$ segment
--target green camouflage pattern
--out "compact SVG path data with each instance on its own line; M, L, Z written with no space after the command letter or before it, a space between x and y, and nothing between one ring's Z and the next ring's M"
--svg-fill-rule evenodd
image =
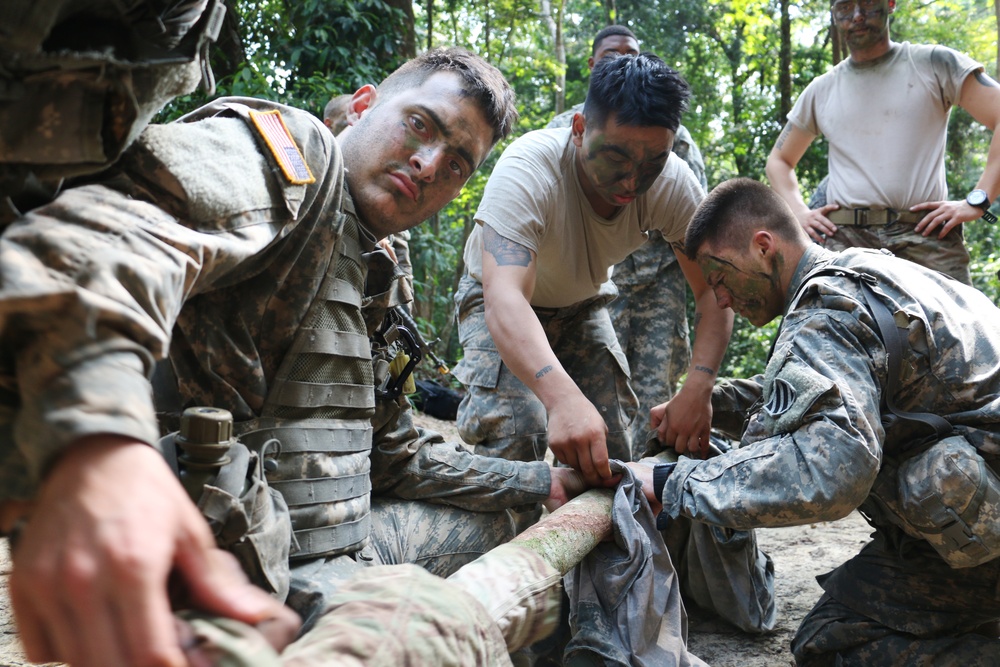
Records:
M475 453L517 461L542 461L547 451L547 413L541 402L503 363L486 323L482 284L464 275L455 294L460 342L466 355L453 372L468 390L458 409L457 425L462 439L475 447ZM600 411L608 427L607 440L609 457L632 461L630 430L639 404L628 382L627 362L613 330L604 297L596 298L561 309L535 309L548 341L561 364L583 393Z
M668 242L657 235L614 268L613 280L620 293L608 306L614 328L629 365L632 387L638 398L640 407L631 431L634 459L642 456L650 429L650 410L670 399L690 366L691 352L687 314L687 282Z
M262 633L253 627L231 619L209 616L195 612L186 611L176 614L176 624L181 644L190 667L281 667L283 661Z
M482 603L487 609L503 634L508 650L514 652L548 636L555 630L559 622L562 584L562 575L538 553L529 548L515 544L502 544L448 577L448 581L463 589Z
M333 596L340 590L346 580L364 568L381 565L416 564L438 576L447 576L496 547L510 540L515 533L510 513L503 511L477 512L424 502L400 500L374 496L371 505L372 528L369 543L354 554L300 560L292 563L290 590L286 604L297 612L303 620L303 632L308 633Z
M936 233L926 237L915 231L913 223L896 222L885 225L871 226L858 226L838 225L836 233L825 240L825 248L835 251L853 248L887 249L897 256L911 261L933 270L939 271L967 285L972 285L969 266L970 256L964 242L964 227L960 225L954 229L943 239L939 239Z
M500 628L481 603L460 588L413 565L369 568L357 575L336 594L312 631L285 649L282 655L282 666L287 667L349 666L354 667L394 667L407 666L466 667L477 665L502 667L511 664Z
M401 665L423 665L465 667L472 665L504 666L510 664L503 636L496 622L480 601L460 586L446 581L412 565L371 567L352 576L330 601L314 630L287 647L279 657L259 629L231 620L187 612L178 615L178 629L191 667L397 667Z
M111 165L140 133L158 111L174 97L191 92L202 82L210 93L215 89L206 50L221 25L225 6L216 0L194 0L178 3L167 0L142 0L126 3L103 0L6 0L0 8L0 87L5 91L0 102L0 228L28 209L52 199L66 177L94 173ZM77 36L82 24L89 33L85 48Z
M875 276L879 283L874 287L907 337L895 403L901 411L937 413L950 421L996 469L1000 443L1000 311L982 293L912 263L869 250L851 250L835 255L814 244L807 249L793 279L790 294L799 294L787 310L765 373L753 380L760 387L756 392L743 385L724 385L712 398L720 414L751 414L738 449L704 461L681 459L665 485L662 496L666 513L733 528L798 525L840 518L860 507L874 527L883 554L872 558L878 576L864 574L867 560L850 561L822 584L829 595L869 619L863 622L828 617L810 630L813 644L822 645L821 636L845 632L851 646L863 647L870 641L867 632L900 633L893 617L906 618L909 625L902 631L909 640L958 635L991 618L1000 618L1000 558L975 568L950 569L926 542L906 535L866 502L880 472L883 452L895 450L923 434L902 421L883 426L879 401L886 388L887 354L856 279L845 275L820 275L801 285L808 272L822 266L843 266ZM953 587L955 591L980 589L963 602L959 591L942 599L956 599L955 606L940 616L925 613L938 598L938 591ZM888 653L876 661L877 643L863 660L835 664L900 664ZM834 664L839 648L827 653L807 664ZM997 643L988 652L995 660Z

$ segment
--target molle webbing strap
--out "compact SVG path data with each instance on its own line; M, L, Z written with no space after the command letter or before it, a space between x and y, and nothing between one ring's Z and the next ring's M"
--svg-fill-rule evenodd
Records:
M337 525L308 529L296 530L295 535L299 548L293 559L315 554L325 554L332 555L346 553L353 553L361 548L371 533L371 517L366 508L364 515L357 519L340 521Z
M270 466L267 481L282 494L289 507L298 548L292 555L293 559L351 553L361 548L370 534L370 453L375 399L371 349L360 307L363 299L358 286L365 285L366 273L357 236L358 228L354 215L346 214L339 248L277 373L260 418L250 428L250 436L258 448L276 440L280 452Z
M900 420L918 423L931 429L939 440L947 436L953 431L952 425L944 418L936 414L908 412L897 408L895 404L895 395L899 389L899 370L903 359L905 332L898 328L889 309L871 287L879 281L873 276L845 267L828 264L815 269L805 276L789 303L788 312L792 309L804 292L807 285L812 278L822 275L833 275L849 277L853 279L860 285L864 299L871 311L887 353L887 383L881 397L882 407Z
M371 448L371 422L366 420L328 419L280 420L263 418L237 425L237 435L247 442L252 438L255 449L261 450L264 443L270 440L279 440L282 453L349 453L368 452Z
M877 324L888 355L887 370L887 386L882 395L882 401L886 409L901 420L921 423L935 432L938 440L947 437L953 430L952 424L941 416L931 413L918 413L901 410L895 406L895 395L899 388L899 371L903 355L903 337L886 305L877 297L863 276L860 281L863 294Z
M371 492L371 485L368 472L364 472L355 475L316 479L292 480L281 482L274 482L271 486L280 492L288 504L297 506L314 503L327 503L349 498L355 498Z

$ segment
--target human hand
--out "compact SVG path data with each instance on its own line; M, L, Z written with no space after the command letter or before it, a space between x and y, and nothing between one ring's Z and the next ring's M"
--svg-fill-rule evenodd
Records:
M390 257L394 262L398 263L398 259L394 249L392 243L388 237L384 237L377 242L377 245L386 251Z
M711 391L705 396L703 392L690 388L686 383L675 397L666 403L655 407L651 411L651 426L657 431L660 441L669 447L673 447L678 454L687 454L694 457L705 458L709 450L709 440L712 418Z
M548 443L556 459L580 472L589 486L600 486L602 481L611 477L606 438L607 434L607 426L597 409L581 392L565 397L548 411Z
M968 204L964 199L954 201L935 201L921 203L910 208L911 212L925 211L929 212L915 225L915 231L926 238L939 228L938 239L943 239L956 227L961 224L978 219L983 215L982 209Z
M549 498L542 503L548 511L554 511L587 489L587 486L579 472L571 468L559 467L550 467L551 483Z
M276 617L287 623L290 611L251 584L216 547L210 529L159 453L148 445L118 436L91 436L74 443L55 463L43 483L31 515L14 550L9 592L24 647L32 662L70 662L76 667L184 667L187 663L179 643L168 594L168 580L181 589L194 608L254 625Z
M653 479L653 471L657 461L651 458L649 459L643 459L637 462L630 462L626 464L631 470L636 480L640 482L642 491L648 502L655 517L661 513L663 508L662 499L655 495Z
M817 209L811 209L804 213L797 216L800 224L810 237L817 242L823 244L826 238L836 233L837 228L826 216L829 212L839 209L839 205L833 204L829 204Z

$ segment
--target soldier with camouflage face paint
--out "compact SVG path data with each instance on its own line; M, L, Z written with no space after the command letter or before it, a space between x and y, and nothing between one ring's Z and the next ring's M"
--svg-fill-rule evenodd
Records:
M670 149L689 93L686 82L652 53L601 58L594 68L584 112L575 116L571 129L532 131L507 148L490 177L464 254L468 270L457 291L459 333L465 356L454 373L470 390L459 409L458 424L464 439L476 445L477 451L519 460L541 460L549 447L557 459L576 468L592 483L611 478L607 458L632 459L629 429L639 407L628 382L627 367L605 306L615 294L609 269L644 243L650 233L660 233L671 242L678 242L703 191L692 173ZM674 431L667 440L707 444L710 415L707 397L731 330L731 317L704 304L708 291L688 259L678 257L704 319L697 328L692 369L674 404Z
M662 506L662 517L686 517L733 529L797 525L836 520L859 508L876 532L859 554L819 580L825 594L802 623L791 647L799 665L994 665L1000 650L996 621L1000 618L1000 561L997 540L1000 497L996 492L1000 458L1000 311L980 292L915 264L866 248L833 253L811 243L782 197L759 182L741 178L719 185L703 202L689 227L685 250L696 259L721 308L732 308L759 326L783 316L765 372L756 378L719 383L714 392L715 426L740 441L740 448L707 460L682 459L675 466L632 464L646 483L647 498ZM913 415L927 421L927 413L941 417L951 435L928 438ZM947 525L932 529L921 517L939 507ZM967 506L955 504L965 480L973 480ZM916 462L940 460L941 464L923 469Z
M687 313L687 283L676 257L674 248L658 233L651 233L649 240L629 256L614 266L612 277L619 294L608 306L616 333L629 365L632 387L639 401L639 412L631 430L633 451L637 457L642 454L650 427L649 416L651 408L671 398L681 378L688 370L691 354ZM610 25L598 32L593 41L592 55L587 62L589 68L604 57L613 54L639 53L639 43L632 31L622 25ZM688 129L682 123L677 129L671 151L681 157L695 175L703 190L707 188L703 158ZM574 114L583 112L583 102L554 117L545 127L549 129L571 126Z
M890 19L896 8L896 0L835 0L831 5L832 18L851 56L810 83L796 102L767 161L766 170L771 186L786 200L810 238L834 251L850 247L886 248L896 255L944 273L970 285L969 255L963 241L963 224L978 220L997 221L989 209L991 199L1000 195L1000 137L994 132L1000 120L1000 86L971 58L945 46L891 42ZM975 188L964 200L948 200L944 158L948 119L953 105L960 105L993 134L987 164ZM804 203L794 170L813 140L821 134L829 141L829 183L823 206L811 208Z
M291 604L311 622L324 610L326 596L350 570L377 563L414 562L445 575L512 534L504 508L543 501L565 502L573 471L481 457L414 426L404 397L376 399L375 385L389 366L372 357L397 330L383 327L385 309L405 301L409 294L377 240L420 223L453 199L516 119L512 92L499 71L465 50L430 51L400 68L378 87L364 86L351 97L348 128L336 139L313 115L281 105L243 98L223 98L169 125L150 125L112 168L14 222L0 238L0 531L20 527L9 589L29 659L106 667L185 664L171 614L172 602L251 624L270 618L294 629L293 614L244 578L216 546L211 531L154 445L188 405L207 405L231 411L240 438L268 459L268 480L291 508ZM266 574L257 584L278 593L289 585Z

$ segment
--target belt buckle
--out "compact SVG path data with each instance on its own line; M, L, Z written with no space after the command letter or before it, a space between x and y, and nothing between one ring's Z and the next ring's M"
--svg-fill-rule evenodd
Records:
M854 226L869 226L869 214L872 209L866 208L853 208L854 222Z

